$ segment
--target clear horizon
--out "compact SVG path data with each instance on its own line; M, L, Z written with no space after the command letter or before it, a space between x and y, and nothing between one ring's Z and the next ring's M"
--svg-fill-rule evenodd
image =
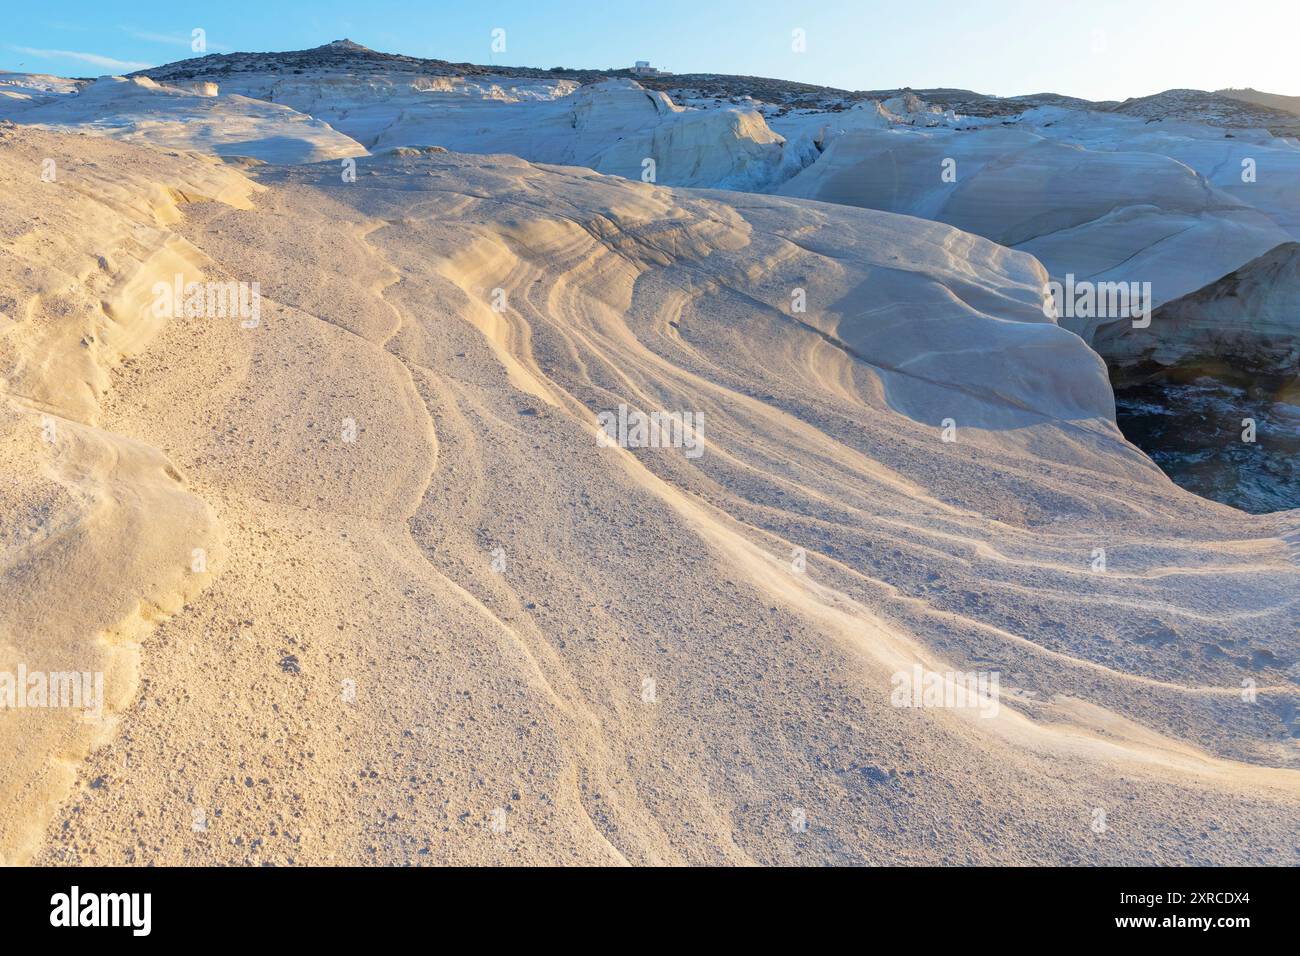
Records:
M851 90L950 87L1003 96L1050 92L1097 100L1123 100L1181 87L1208 90L1249 87L1273 94L1300 95L1300 76L1290 45L1300 26L1300 6L1280 0L1253 0L1225 9L1207 0L1155 0L1142 4L1099 0L1084 10L1013 0L994 0L977 9L947 0L917 0L900 18L897 5L830 0L812 5L763 0L703 7L674 0L630 12L587 1L559 5L507 2L476 6L380 0L359 8L333 0L269 7L240 0L221 6L144 0L123 13L106 4L75 1L10 12L9 39L0 45L0 70L86 77L127 72L197 56L189 49L192 29L205 30L208 53L285 51L311 48L345 37L378 51L485 65L609 69L644 60L675 73L711 73L761 76ZM493 30L503 29L505 50L493 47ZM803 30L804 48L797 51L796 30Z

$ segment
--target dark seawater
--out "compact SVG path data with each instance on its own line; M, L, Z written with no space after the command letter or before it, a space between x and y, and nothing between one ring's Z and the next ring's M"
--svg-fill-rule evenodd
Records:
M1167 372L1138 383L1115 383L1118 425L1127 439L1145 451L1176 484L1199 495L1256 514L1300 507L1300 391L1295 380ZM1243 418L1256 422L1255 443L1243 442Z

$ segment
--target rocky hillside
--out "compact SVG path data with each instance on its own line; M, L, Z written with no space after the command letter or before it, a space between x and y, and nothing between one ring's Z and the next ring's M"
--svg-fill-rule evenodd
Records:
M1270 108L1300 115L1300 96L1287 96L1262 92L1249 88L1243 89L1224 89L1215 92L1221 95Z
M1115 112L1147 118L1152 121L1175 120L1203 123L1228 128L1263 128L1279 136L1300 136L1300 118L1296 114L1229 95L1189 89L1176 89L1145 97L1128 99L1114 108Z
M912 93L942 110L973 117L1015 116L1027 109L1044 106L1114 111L1156 120L1171 119L1197 121L1230 128L1267 128L1276 135L1300 135L1300 122L1294 102L1289 109L1284 101L1300 100L1247 90L1210 92L1195 90L1171 90L1152 96L1116 101L1095 101L1054 93L998 97L955 88L913 89L909 87L852 91L776 78L708 73L635 76L646 89L665 92L679 102L697 98L736 102L751 100L785 109L841 111L865 100L884 100ZM205 55L143 70L136 73L165 83L232 78L245 74L301 74L310 72L434 76L534 78L565 79L583 83L635 75L628 69L541 68L463 63L375 51L346 38L307 50L280 52L241 52Z

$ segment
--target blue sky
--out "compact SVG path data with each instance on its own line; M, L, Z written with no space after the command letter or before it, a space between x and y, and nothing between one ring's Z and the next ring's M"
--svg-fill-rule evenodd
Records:
M1098 99L1121 99L1178 87L1249 86L1276 93L1300 96L1300 0L1038 0L927 0L782 2L778 0L634 0L493 2L373 0L270 0L191 3L159 0L55 2L7 5L0 69L82 76L118 73L189 57L191 29L204 28L210 51L303 49L345 36L378 50L477 63L606 68L644 59L676 72L719 72L770 76L853 89L954 86L1000 95L1050 91ZM506 52L492 52L492 29L505 29ZM806 51L792 51L793 30L805 31Z

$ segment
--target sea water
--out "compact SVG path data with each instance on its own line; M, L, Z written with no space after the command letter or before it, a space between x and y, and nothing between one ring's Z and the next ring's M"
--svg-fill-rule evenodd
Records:
M1199 495L1257 514L1300 507L1300 398L1293 379L1266 377L1227 379L1217 376L1168 374L1136 384L1117 384L1115 391L1117 423L1127 439L1145 451L1176 484Z

